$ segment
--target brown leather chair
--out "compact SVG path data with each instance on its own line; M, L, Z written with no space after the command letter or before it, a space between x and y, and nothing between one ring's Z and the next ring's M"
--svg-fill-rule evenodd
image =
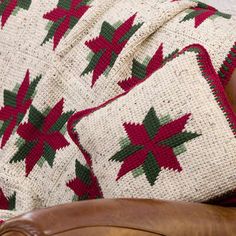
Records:
M236 114L236 69L233 74L232 78L229 82L226 88L226 92L230 101L232 105L233 109L235 112Z
M0 231L0 235L5 236L86 236L152 236L156 235L161 236L236 236L236 208L229 208L204 204L162 201L154 200L123 199L116 200L93 200L73 203L34 211L12 219L1 226Z

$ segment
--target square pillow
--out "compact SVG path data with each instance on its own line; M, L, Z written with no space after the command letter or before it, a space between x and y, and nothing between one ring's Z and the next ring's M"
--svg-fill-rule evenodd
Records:
M199 45L191 45L183 50L170 62L161 69L129 91L113 99L98 107L77 113L72 118L73 122L77 122L75 128L78 144L85 157L90 163L105 198L153 198L170 200L203 201L219 196L234 189L236 185L235 171L236 165L235 153L236 141L235 136L236 118L226 98L220 79L213 68L210 58L205 49Z

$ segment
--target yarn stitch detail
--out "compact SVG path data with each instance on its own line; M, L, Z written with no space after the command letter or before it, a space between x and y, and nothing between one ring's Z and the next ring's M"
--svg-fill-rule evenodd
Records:
M232 75L236 67L236 41L225 59L218 73L218 74L221 79L223 86L225 87L228 83L231 78Z
M1 123L0 134L0 138L2 138L1 147L2 148L3 148L11 136L14 132L15 128L17 128L23 119L30 106L32 102L33 97L35 93L35 90L41 78L41 75L37 77L30 83L30 75L29 70L28 70L22 83L17 92L13 92L8 90L4 90L4 104L5 106L0 109L0 119Z
M162 124L155 111L153 107L152 107L141 124L124 123L123 126L131 142L109 159L111 161L122 162L121 168L116 179L117 181L129 172L138 168L142 167L147 179L152 187L153 186L159 174L162 169L169 169L174 171L181 172L182 168L177 159L174 149L199 136L199 134L185 131L183 131L191 114L188 114L180 118L173 121L168 121L164 124Z
M195 19L195 23L194 27L197 28L209 18L213 16L220 17L222 17L226 19L230 19L231 17L231 15L230 14L226 14L219 11L215 8L204 3L200 2L197 3L199 4L195 7L190 9L189 14L186 15L180 23L183 22L193 19Z
M50 167L53 167L53 163L56 155L56 151L70 145L64 136L63 132L63 128L65 124L73 112L69 112L63 113L63 107L64 101L62 98L52 109L49 108L46 112L45 111L46 115L37 110L34 106L30 107L28 123L22 124L18 127L17 133L22 138L18 140L18 144L19 148L18 150L10 161L10 163L17 162L25 160L26 168L26 178L37 163L41 168L45 161L49 164Z
M136 32L142 25L144 23L140 23L133 25L134 21L136 17L136 13L118 27L112 25L105 21L103 22L100 34L99 36L91 40L85 42L85 45L92 51L92 55L88 65L82 73L82 75L89 74L87 73L93 72L92 83L91 87L93 87L96 82L102 74L106 73L107 76L110 70L114 65L119 55L129 40Z
M50 27L47 35L44 40L42 44L46 43L48 41L53 38L53 50L55 50L58 45L67 32L75 27L75 26L90 7L88 4L92 1L90 0L59 0L58 5L57 3L57 8L55 8L51 11L45 14L44 14L43 18L49 20L50 22Z
M16 201L16 192L13 193L10 197L6 197L3 192L1 188L0 189L0 209L3 210L13 210L15 209ZM0 222L1 224L1 219Z
M1 0L0 3L0 15L2 16L1 19L1 29L2 27L2 30L10 16L14 14L20 9L28 10L29 9L31 4L31 0Z
M76 177L68 182L66 185L72 190L74 191L75 195L74 200L85 200L101 198L103 197L101 190L98 184L97 185L97 180L93 174L92 173L89 167L85 166L84 166L77 160L76 159L75 169Z
M143 80L150 76L155 72L162 67L169 61L177 54L179 50L177 48L175 51L164 58L163 53L163 44L161 44L155 53L152 58L148 57L143 61L146 61L142 63L134 59L133 62L132 69L132 73L131 77L126 80L120 81L119 80L118 84L124 91L126 91L133 87L139 83ZM145 62L149 60L148 64Z

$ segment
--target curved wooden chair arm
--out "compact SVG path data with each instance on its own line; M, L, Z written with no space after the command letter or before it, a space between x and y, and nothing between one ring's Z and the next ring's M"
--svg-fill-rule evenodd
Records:
M227 208L203 204L162 201L157 200L125 199L118 199L116 200L92 200L72 203L44 209L36 210L18 217L12 219L3 224L0 229L0 235L5 236L47 236L51 235L58 236L112 236L135 236L151 236L155 235L176 236L195 236L199 235L208 236L236 236L236 208Z

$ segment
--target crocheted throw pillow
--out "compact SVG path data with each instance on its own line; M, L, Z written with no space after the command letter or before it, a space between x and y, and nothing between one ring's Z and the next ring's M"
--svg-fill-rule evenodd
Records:
M137 198L152 198L191 201L204 201L223 194L235 188L236 184L235 173L236 164L235 153L236 141L235 137L236 119L226 98L219 78L214 70L208 55L204 48L198 45L193 45L182 50L175 59L143 82L121 96L106 103L99 107L78 113L74 118L78 121L76 128L79 146L85 157L90 159L91 167L98 179L104 198L132 197Z

